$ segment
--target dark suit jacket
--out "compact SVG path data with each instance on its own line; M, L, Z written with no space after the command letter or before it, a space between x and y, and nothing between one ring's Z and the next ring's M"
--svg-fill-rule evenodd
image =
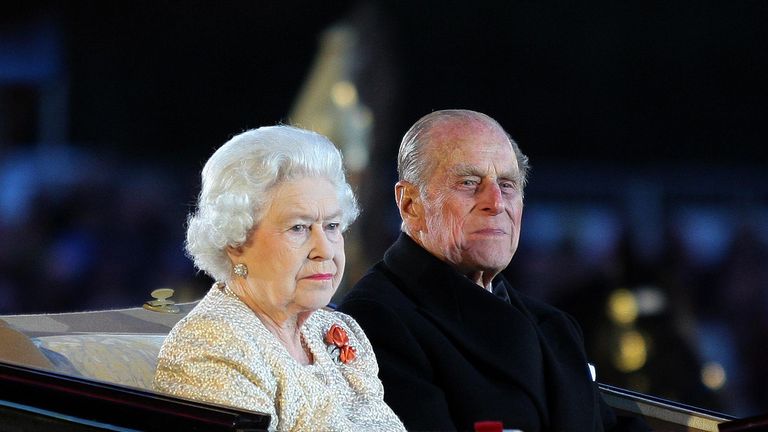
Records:
M340 310L353 316L360 324L371 341L379 363L386 401L400 417L409 430L472 430L475 421L489 420L502 421L505 428L517 428L526 431L607 431L616 425L616 418L603 401L590 375L579 326L568 315L550 306L526 297L509 288L502 275L494 279L495 291L506 291L511 300L507 302L477 285L420 247L408 235L402 234L385 255L355 286L340 305Z

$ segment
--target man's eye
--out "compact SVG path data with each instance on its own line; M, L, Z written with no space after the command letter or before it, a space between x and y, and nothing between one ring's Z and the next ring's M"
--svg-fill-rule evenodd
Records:
M301 232L305 232L308 228L306 225L298 224L299 225L295 225L290 228L291 231L299 233Z
M326 229L330 231L335 231L339 229L340 225L339 223L329 223L328 225L327 223Z
M512 190L516 189L516 187L515 183L511 182L502 182L501 184L500 182L500 187L504 189L512 189Z
M475 180L471 180L467 179L462 181L461 184L465 186L473 186L477 185L477 181Z

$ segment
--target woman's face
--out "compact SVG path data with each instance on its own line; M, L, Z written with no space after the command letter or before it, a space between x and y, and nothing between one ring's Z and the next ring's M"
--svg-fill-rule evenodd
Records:
M341 228L342 212L336 190L328 180L320 178L303 178L282 183L273 190L271 202L262 219L250 233L244 245L228 251L233 264L245 263L249 270L244 285L241 277L233 276L243 295L246 303L257 312L266 313L273 318L279 318L274 314L285 314L289 317L303 312L316 310L327 305L340 283L345 266L344 243Z

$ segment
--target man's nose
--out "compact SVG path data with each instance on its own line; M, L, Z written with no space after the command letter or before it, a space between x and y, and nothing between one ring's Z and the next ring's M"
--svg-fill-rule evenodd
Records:
M498 214L504 211L505 205L500 187L496 182L487 182L480 187L478 204L481 210L494 215Z
M320 225L312 227L310 237L311 235L310 241L312 241L309 258L313 260L318 260L322 261L331 259L333 258L334 250L326 232Z

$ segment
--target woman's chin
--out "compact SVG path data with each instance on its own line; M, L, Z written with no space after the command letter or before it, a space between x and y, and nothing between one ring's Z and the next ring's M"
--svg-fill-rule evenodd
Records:
M330 287L326 290L322 290L322 292L308 293L296 299L296 303L306 310L317 310L326 307L331 301L332 296L335 292L335 288Z

